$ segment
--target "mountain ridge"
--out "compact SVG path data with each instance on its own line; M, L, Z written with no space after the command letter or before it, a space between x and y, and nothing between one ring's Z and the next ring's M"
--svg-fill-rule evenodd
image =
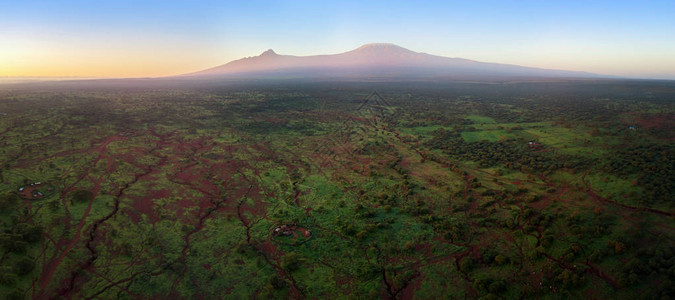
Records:
M241 58L218 66L195 72L182 75L191 77L240 76L271 77L289 75L304 77L340 76L355 77L361 76L370 77L374 76L395 77L453 77L457 78L488 77L556 77L585 78L604 78L613 77L578 71L574 71L547 69L506 64L483 62L461 58L453 58L412 51L406 48L390 43L368 43L350 51L336 54L329 54L305 56L284 55L276 53L273 49L269 49L257 56Z

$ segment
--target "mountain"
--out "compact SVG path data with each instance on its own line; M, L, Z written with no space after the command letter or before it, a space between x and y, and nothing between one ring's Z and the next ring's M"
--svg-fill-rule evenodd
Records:
M203 77L225 76L230 77L273 77L284 76L307 77L385 77L396 78L400 77L421 78L440 77L463 78L510 77L545 77L596 78L604 76L583 72L543 69L504 64L478 62L466 59L445 57L416 52L407 49L393 44L383 43L373 43L364 45L354 50L339 54L329 55L302 56L280 55L270 49L257 56L240 59L212 68L182 76Z

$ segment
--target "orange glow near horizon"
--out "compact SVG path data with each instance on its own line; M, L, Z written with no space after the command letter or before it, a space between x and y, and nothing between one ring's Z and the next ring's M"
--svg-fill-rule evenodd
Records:
M18 41L10 45L0 44L0 76L5 77L95 77L116 78L172 76L196 71L213 66L214 58L210 55L193 50L194 54L184 47L175 47L171 49L157 49L146 44L136 45L132 47L115 47L108 45L89 45L83 46L73 45L65 46L52 42Z
M68 59L60 59L57 61L39 61L21 65L2 63L0 70L0 76L11 77L93 77L116 78L147 77L156 77L176 75L187 73L199 70L201 68L193 66L190 62L184 62L181 64L173 63L169 65L154 61L149 61L141 59L129 60L128 58L121 63L112 58L105 60L87 61L75 57L71 57L72 61L77 61L69 64Z
M11 77L103 77L112 78L119 77L123 78L134 77L156 77L176 75L200 70L209 67L208 63L197 63L193 60L189 60L184 58L153 55L134 57L130 57L122 55L107 55L104 59L74 55L67 55L52 57L46 56L23 56L20 60L6 61L0 58L0 76ZM0 56L6 57L2 53Z

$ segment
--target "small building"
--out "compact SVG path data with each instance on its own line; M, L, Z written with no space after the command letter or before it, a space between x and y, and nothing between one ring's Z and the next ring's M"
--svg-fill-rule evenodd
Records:
M293 231L295 230L295 226L283 225L281 225L281 226L274 229L274 235L279 235L279 234L287 236L292 235L293 235Z
M529 141L528 144L529 149L534 150L541 150L543 147L543 145L535 141Z

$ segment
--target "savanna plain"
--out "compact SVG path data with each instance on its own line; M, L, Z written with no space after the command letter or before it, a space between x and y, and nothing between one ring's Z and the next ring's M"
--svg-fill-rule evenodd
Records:
M3 299L48 298L121 299L154 298L255 298L540 299L595 298L667 299L675 294L675 84L671 81L625 80L558 80L531 82L294 82L290 81L158 84L147 86L112 81L105 84L50 83L0 86L0 294Z

